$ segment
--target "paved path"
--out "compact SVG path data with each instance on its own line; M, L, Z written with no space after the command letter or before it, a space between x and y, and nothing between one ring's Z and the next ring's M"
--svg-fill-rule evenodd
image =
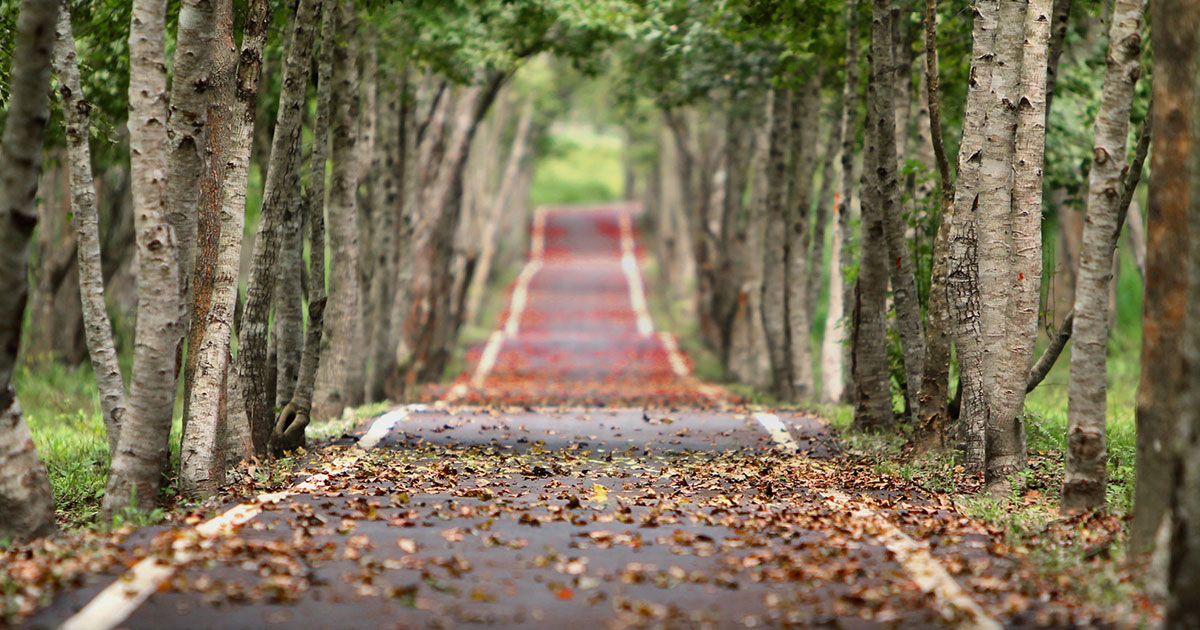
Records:
M554 628L693 627L922 627L945 624L979 628L999 627L987 611L1003 607L997 596L981 601L947 573L946 565L971 578L971 562L1001 563L983 540L959 533L938 504L908 488L893 488L866 470L847 470L822 422L808 415L733 407L719 389L699 386L671 336L655 332L646 309L632 206L539 211L535 220L532 251L496 333L471 355L473 366L437 405L398 407L321 452L286 490L234 505L195 527L156 528L134 539L129 571L93 576L29 622L30 627L113 628L456 628L481 626ZM918 545L905 530L954 544Z

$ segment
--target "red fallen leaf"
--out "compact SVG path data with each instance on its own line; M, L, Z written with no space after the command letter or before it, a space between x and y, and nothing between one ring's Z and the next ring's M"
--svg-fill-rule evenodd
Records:
M568 587L564 586L558 590L555 594L556 598L562 600L569 600L573 599L574 595L573 590Z

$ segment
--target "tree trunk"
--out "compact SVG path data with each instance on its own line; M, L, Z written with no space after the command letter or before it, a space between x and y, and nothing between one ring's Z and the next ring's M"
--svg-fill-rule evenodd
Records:
M294 182L293 174L299 164L301 117L306 95L307 81L314 36L313 24L318 5L316 0L301 0L297 7L285 62L275 130L265 179L263 201L255 240L238 337L238 372L255 455L264 456L268 451L268 443L274 422L273 406L276 401L268 385L274 378L269 372L267 357L269 316L276 280L276 263L281 248L282 226L286 217L290 184Z
M505 211L511 207L521 165L526 159L526 153L534 111L532 100L525 102L518 120L504 170L501 175L499 187L488 211L480 239L482 246L472 284L468 294L468 299L464 320L468 322L476 321L485 291L491 275L492 263L495 257L498 228Z
M887 256L882 201L879 194L883 189L880 176L894 171L894 142L883 148L879 143L882 136L876 129L881 120L892 120L893 110L882 104L878 94L885 85L890 87L893 76L874 60L876 55L884 54L890 45L890 8L887 0L874 0L872 7L872 21L868 89L869 94L866 128L862 190L861 247L852 336L855 395L855 426L861 429L890 430L895 420L891 396L886 329Z
M300 193L300 157L296 165L287 176L282 212L281 234L275 281L274 296L273 334L276 352L274 408L281 408L292 399L298 375L304 337L302 276L303 272L304 217L305 210Z
M971 75L964 112L953 207L949 236L950 243L946 278L960 373L961 406L959 415L960 439L964 450L963 463L969 473L982 472L985 462L985 432L987 408L983 379L984 370L980 310L977 225L977 210L980 193L980 171L988 97L995 65L995 42L999 6L997 0L979 0L976 4L972 38Z
M58 14L54 58L66 128L66 138L70 163L72 206L76 231L80 293L88 348L97 382L101 407L110 453L116 452L120 424L128 409L125 394L125 389L104 297L104 281L102 273L99 218L96 202L89 144L90 106L83 98L74 39L68 10L60 10Z
M842 138L842 108L839 99L834 105L831 125L828 134L821 167L821 183L817 197L817 204L813 218L813 226L808 260L809 272L805 291L809 320L814 323L825 273L826 234L830 215L830 209L834 203L835 167Z
M1142 468L1138 469L1137 511L1148 508L1155 512L1142 527L1162 518L1166 510L1171 529L1167 575L1168 595L1164 627L1170 630L1190 630L1200 627L1200 518L1200 420L1200 393L1195 386L1196 366L1200 365L1200 255L1194 239L1200 232L1200 160L1195 149L1200 143L1200 84L1197 80L1200 64L1200 6L1193 2L1159 0L1153 5L1154 61L1154 119L1155 133L1149 211L1150 250L1145 331L1153 334L1155 346L1143 345L1142 387L1139 391L1139 467L1146 455L1162 462L1149 468L1154 472L1143 489ZM1150 284L1155 285L1155 295L1173 299L1150 308ZM1161 413L1179 411L1175 433L1170 430L1171 418ZM1151 430L1143 446L1143 419ZM1159 497L1169 496L1169 505L1162 509ZM1147 362L1148 355L1167 360L1163 362ZM1186 277L1186 285L1175 284L1175 280ZM1149 399L1155 393L1165 394L1165 398ZM1159 496L1145 503L1151 491ZM1174 469L1179 478L1164 476ZM1154 274L1158 269L1168 272L1162 276ZM1185 305L1175 300L1186 295ZM1145 387L1156 378L1159 384ZM1180 265L1182 255L1188 264Z
M1005 496L1010 492L1009 477L1026 467L1026 442L1023 415L1028 370L1032 362L1037 332L1042 266L1042 171L1045 143L1045 91L1052 4L1050 0L1034 0L1027 5L1014 7L1014 15L1024 11L1024 42L1022 46L1018 93L1008 106L1018 110L1011 171L1013 187L1008 211L1004 213L1009 225L1003 229L1002 237L1008 241L1004 249L1008 256L1008 269L996 284L1007 291L1007 314L1002 323L1005 329L1002 351L996 358L992 407L987 434L985 474L987 484L994 495ZM1003 302L984 295L989 304Z
M785 310L787 326L785 335L788 345L788 357L792 396L795 401L806 401L812 397L814 385L811 344L811 327L807 290L810 272L808 265L808 253L813 175L816 167L817 123L819 116L819 77L815 74L794 94L789 141L791 145L792 160L784 246L785 266Z
M1016 380L1022 393L1027 362L1017 369L1016 375L1003 373L1009 368L1010 344L1024 343L1010 337L1008 327L1010 297L1013 292L1013 242L1011 237L1013 199L1015 138L1022 66L1022 44L1026 3L1021 0L1000 0L999 21L995 42L995 66L992 75L981 159L977 219L978 253L978 278L981 303L989 306L979 313L984 348L982 358L984 398L988 407L985 425L985 481L994 494L1007 495L1006 476L1001 470L1015 471L1024 465L1024 444L1022 440L1019 456L1012 443L1018 431L1023 439L1019 417L1004 404L1006 389ZM994 452L999 447L1003 453Z
M852 389L850 385L851 373L845 366L852 350L845 342L852 314L854 287L847 280L852 269L854 260L850 229L853 204L855 148L858 110L858 27L856 18L857 0L849 0L846 9L846 24L845 83L843 87L841 120L842 134L840 194L835 213L833 244L831 254L830 297L822 349L822 380L823 398L828 402L842 402Z
M781 87L772 90L772 109L767 170L762 294L762 320L768 346L771 369L771 390L780 400L789 401L794 399L788 336L786 255L788 160L791 95Z
M391 298L395 290L395 271L397 258L396 223L404 210L400 180L403 154L401 129L403 124L400 106L402 93L384 95L386 103L379 116L375 168L372 185L373 200L371 236L373 240L371 251L373 260L369 266L372 271L367 283L371 317L368 344L371 350L365 378L366 388L364 395L367 403L387 398L386 382L396 371L394 348L390 347L392 320ZM403 91L403 82L390 72L391 79L384 84L395 83Z
M338 45L333 49L331 119L331 142L332 171L328 205L330 254L332 259L329 299L330 303L324 322L324 335L328 340L328 354L320 361L313 415L317 418L333 418L341 415L345 407L357 403L362 389L352 387L356 358L362 346L359 336L360 300L357 200L358 177L355 127L359 116L358 55L358 23L353 0L339 0L337 8Z
M292 398L279 414L271 438L271 448L277 452L292 450L305 445L305 430L310 421L313 396L324 326L324 313L327 303L325 269L325 186L330 140L330 115L332 95L332 69L337 25L336 0L322 0L320 50L317 60L317 91L316 114L313 126L314 133L305 188L304 206L306 213L310 258L308 285L308 325L296 384Z
M954 186L943 140L940 116L939 77L937 39L937 0L927 0L925 11L925 101L929 132L928 141L932 150L941 194L933 252L929 299L927 309L926 348L921 387L918 397L918 420L913 442L918 452L947 448L950 347L953 332L947 290L947 276L951 226L950 220L954 202Z
M181 448L180 487L185 494L207 494L215 490L223 478L225 464L250 456L253 452L241 383L231 362L230 345L237 308L244 219L249 168L257 110L256 103L271 9L267 0L254 0L248 7L230 102L219 81L209 111L210 130L228 140L215 145L224 155L210 155L201 194L198 244L193 282L193 313L189 343L189 364L194 364L194 375L186 380L190 382ZM219 26L230 39L223 45L233 47L231 16L221 20ZM221 131L221 120L227 120L228 129ZM232 57L221 61L217 63L234 63ZM232 10L226 2L221 12ZM206 298L209 306L200 308Z
M105 520L129 507L148 512L156 505L167 453L176 389L175 359L182 336L182 307L179 292L179 271L175 236L167 218L168 189L163 174L167 172L169 147L165 124L168 112L164 50L166 7L164 0L134 0L130 36L129 133L137 251L138 255L137 310L138 314L128 417L120 432L117 451L113 455L103 506Z
M728 374L732 379L759 387L768 386L770 379L770 368L761 308L761 291L763 272L762 242L764 237L765 203L768 185L767 168L769 159L770 109L770 98L755 99L762 114L755 129L753 146L748 152L751 157L748 171L751 177L749 200L735 229L735 243L730 248L735 256L732 266L736 274L729 334L730 338L727 363ZM736 197L739 202L742 195L731 189L726 199Z
M167 179L167 220L174 230L178 251L179 276L185 308L190 307L189 288L195 246L200 182L204 157L209 144L209 127L205 124L207 105L213 81L213 53L219 44L216 23L218 3L207 0L182 0L180 4L174 55L167 127L169 147ZM185 323L189 314L185 312Z
M904 388L912 417L917 417L918 385L921 381L925 350L920 301L916 290L914 258L908 244L898 181L898 149L904 145L904 139L897 135L897 122L907 127L909 107L897 105L894 87L901 80L892 58L897 44L891 40L895 27L889 23L900 16L889 11L886 16L882 12L889 3L876 0L872 29L872 72L874 76L893 78L871 82L870 97L874 114L873 128L877 137L875 144L877 153L873 183L877 188L873 196L880 207L870 210L881 218L887 251L886 265L891 284L896 313L896 325L900 337L906 384ZM907 85L911 81L908 62L903 81ZM902 95L907 99L908 89Z
M22 0L18 17L8 85L7 119L0 145L0 232L0 337L0 507L0 538L24 539L50 534L55 528L53 498L45 467L39 459L12 383L21 335L27 292L28 248L37 220L34 202L42 163L43 136L48 116L49 79L58 3L35 0Z
M1073 338L1068 389L1069 405L1066 466L1061 503L1064 512L1097 508L1104 505L1106 482L1106 442L1105 431L1107 382L1108 288L1111 277L1123 171L1127 168L1126 146L1133 93L1140 71L1141 36L1140 36L1145 0L1116 0L1110 29L1108 64L1096 124L1092 165L1089 173L1088 208L1081 251L1074 312Z

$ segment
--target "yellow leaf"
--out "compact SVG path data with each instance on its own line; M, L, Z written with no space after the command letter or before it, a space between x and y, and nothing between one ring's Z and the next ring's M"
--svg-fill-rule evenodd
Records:
M608 501L608 491L604 486L594 483L591 499L593 502L604 503Z

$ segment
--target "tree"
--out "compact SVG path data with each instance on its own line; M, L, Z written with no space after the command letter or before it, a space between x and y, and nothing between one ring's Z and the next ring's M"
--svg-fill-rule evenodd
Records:
M37 224L34 202L41 168L42 141L48 115L49 79L58 2L23 0L18 18L9 85L10 90L6 122L0 144L0 241L3 245L0 249L0 538L28 538L46 534L54 529L54 512L50 486L45 467L39 459L12 383L20 340L27 293L26 274L29 241Z
M275 421L273 392L268 388L267 352L269 313L276 281L275 263L279 253L282 227L291 193L289 189L293 174L299 166L301 111L306 93L309 64L313 47L314 21L318 5L316 0L302 0L297 7L288 47L276 124L264 188L263 200L238 339L238 373L245 390L245 405L255 454L265 455Z
M1143 351L1143 358L1168 359L1162 363L1143 363L1144 374L1163 379L1177 388L1166 391L1150 388L1177 400L1146 401L1139 391L1139 431L1144 421L1172 422L1163 412L1178 410L1175 438L1156 453L1143 446L1139 434L1139 465L1144 454L1164 460L1149 482L1144 489L1139 480L1137 509L1156 509L1162 504L1161 498L1145 500L1153 492L1168 496L1167 513L1170 525L1170 543L1167 573L1168 597L1164 627L1173 630L1200 628L1200 609L1195 605L1200 597L1200 458L1195 457L1200 450L1200 394L1194 385L1200 358L1200 252L1194 240L1200 232L1200 159L1195 148L1200 145L1200 80L1200 7L1194 3L1165 0L1153 5L1154 61L1154 107L1151 113L1156 127L1150 185L1148 269L1147 282L1155 284L1155 294L1174 300L1147 312L1145 330L1154 332L1154 348ZM1152 272L1169 264L1179 268L1183 250L1165 248L1173 244L1185 246L1186 272L1171 271L1158 284ZM1150 439L1171 435L1167 427L1154 426ZM1174 228L1187 234L1178 240L1167 233ZM1187 279L1184 291L1180 291L1177 281L1181 275ZM1179 310L1187 313L1182 321L1176 319ZM1177 299L1186 296L1183 305Z
M1200 101L1196 53L1200 46L1200 8L1193 3L1168 0L1156 3L1150 12L1154 36L1153 107L1149 114L1157 131L1154 136L1146 210L1146 274L1142 321L1141 377L1138 384L1136 418L1137 424L1135 508L1130 528L1131 546L1136 554L1148 552L1154 545L1173 508L1179 458L1185 451L1178 447L1191 402L1180 393L1191 391L1194 381L1180 349L1190 321L1194 331L1195 311L1184 308L1195 285L1188 286L1190 269L1179 261L1194 256L1189 219L1195 216L1197 199L1192 161L1198 145L1195 107ZM1185 601L1196 596L1196 592L1183 594ZM1195 551L1188 551L1190 561L1194 563ZM1190 436L1197 436L1196 428L1190 428Z
M876 61L876 55L891 54L891 9L888 0L873 0L870 39L871 70L868 81L868 106L864 157L859 275L856 288L852 344L854 348L853 364L855 389L855 426L861 429L888 429L894 424L894 419L887 360L886 327L886 296L888 279L884 216L884 189L888 175L895 172L894 138L877 130L881 123L894 124L894 111L891 100L881 96L882 89L890 91L893 77L886 60ZM889 146L880 146L885 139Z
M337 45L333 47L331 122L331 147L332 171L330 183L328 213L330 251L332 259L329 297L330 306L323 321L324 336L328 341L328 355L320 360L315 401L316 416L335 417L341 414L344 407L355 403L361 395L361 388L353 388L351 376L352 366L361 344L360 331L359 232L357 213L358 176L355 129L359 114L358 69L358 24L353 0L339 0L337 7Z
M1107 348L1109 317L1109 290L1123 176L1127 167L1126 150L1130 113L1135 83L1140 74L1141 28L1145 0L1125 0L1115 3L1109 35L1108 64L1096 122L1092 167L1089 172L1088 205L1076 290L1070 379L1068 388L1069 402L1066 467L1061 503L1062 511L1085 510L1103 506L1105 499L1107 457L1105 429L1107 378Z
M308 283L308 323L296 386L291 399L283 408L278 417L271 438L271 446L276 452L292 450L305 444L305 430L311 418L314 385L317 372L324 326L324 313L327 303L325 269L325 185L330 138L329 125L332 94L332 77L333 53L337 25L336 0L322 0L321 47L318 57L316 116L314 122L315 135L309 160L309 168L305 189L305 202L310 252L310 269Z
M168 453L168 442L176 391L174 362L182 336L183 312L179 290L179 270L175 235L167 219L168 206L167 183L162 174L168 172L169 145L165 125L168 116L165 53L166 3L162 0L134 0L130 33L129 137L131 156L131 173L138 257L137 324L128 418L121 429L106 488L103 513L109 518L128 506L147 511L155 506Z
M64 7L57 19L54 61L66 127L66 138L71 171L72 211L75 221L81 300L87 344L99 390L101 407L110 453L116 451L121 421L128 410L125 389L105 300L103 272L101 258L100 219L97 208L90 147L91 105L84 100L70 15Z
M237 399L236 372L231 372L230 342L236 307L248 174L259 81L271 8L266 0L256 0L248 5L240 55L232 42L231 3L223 1L217 22L223 34L219 52L214 52L213 90L205 120L212 138L206 158L198 208L196 257L191 284L192 306L185 377L185 409L181 446L180 489L186 496L213 492L223 479L226 460L237 460L249 455L249 427L241 425L246 415L236 413L242 401Z
M946 280L954 324L954 337L960 372L960 440L963 444L965 468L970 472L982 472L985 462L985 432L987 405L985 397L979 278L977 208L979 203L981 154L983 149L987 99L995 63L995 43L999 4L996 0L980 0L976 3L972 36L971 75L963 117L953 209L950 219L950 242Z

